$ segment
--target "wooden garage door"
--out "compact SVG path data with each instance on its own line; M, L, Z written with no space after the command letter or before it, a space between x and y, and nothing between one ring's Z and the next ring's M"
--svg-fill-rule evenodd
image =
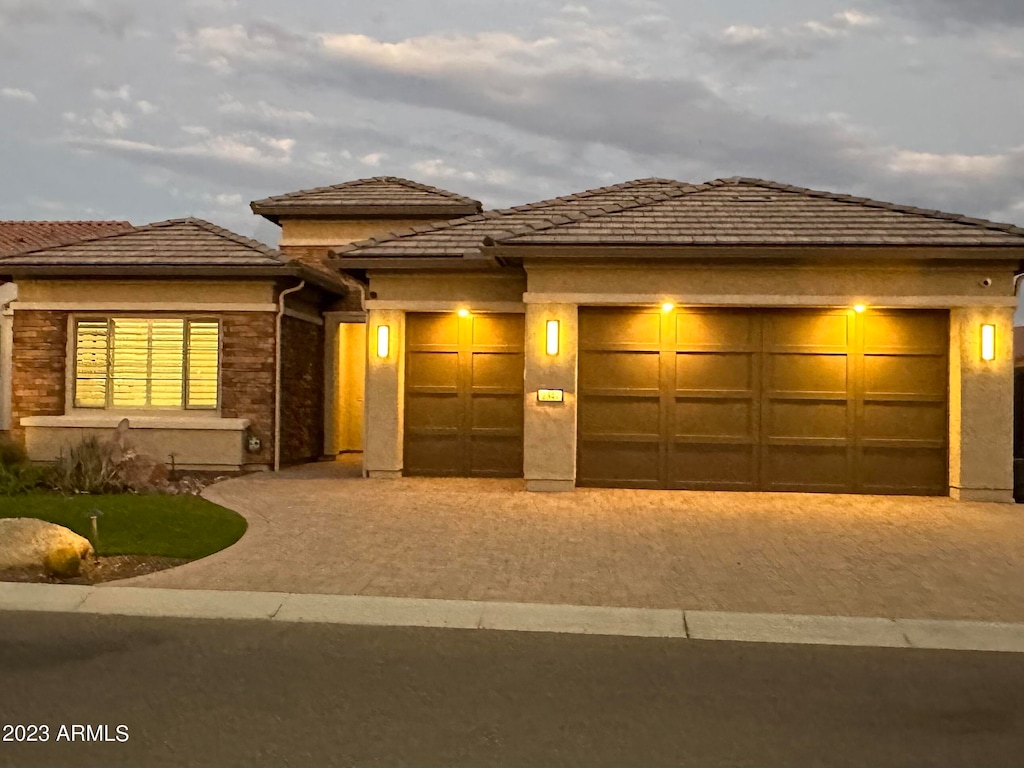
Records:
M685 310L580 308L578 485L615 487L795 491L939 495L947 493L947 387L948 313L937 311L865 311L701 309Z
M524 316L520 314L475 314L462 318L454 313L409 313L406 320L406 353L404 466L406 475L506 477L522 476L523 430Z

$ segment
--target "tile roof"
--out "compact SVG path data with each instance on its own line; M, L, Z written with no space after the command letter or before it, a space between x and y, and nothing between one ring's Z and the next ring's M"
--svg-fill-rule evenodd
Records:
M3 259L2 268L27 267L120 267L135 266L158 267L269 267L284 266L281 253L262 244L197 218L181 218L151 224L54 247L38 249Z
M128 221L0 221L0 257L32 250L64 244L83 239L124 231L133 227Z
M525 206L497 211L354 243L335 250L342 258L367 257L459 256L478 253L481 246L492 244L657 245L851 245L855 246L918 245L967 246L988 245L1024 247L1024 228L967 217L781 184L775 182L739 177L693 185L662 179L646 179Z
M387 235L356 242L334 249L342 257L359 256L408 257L413 256L456 257L475 252L488 237L494 239L511 235L524 227L543 226L588 212L599 213L612 206L629 206L647 202L667 194L677 194L694 187L671 179L647 178L505 209L490 211L458 219L427 224Z
M479 201L446 190L397 177L384 176L355 180L336 185L321 187L270 197L252 202L250 206L253 212L274 220L281 215L364 215L385 213L429 216L434 215L449 217L479 213L483 208Z

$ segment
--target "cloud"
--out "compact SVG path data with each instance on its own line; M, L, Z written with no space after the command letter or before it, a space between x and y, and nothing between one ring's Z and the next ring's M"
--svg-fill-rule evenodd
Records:
M377 152L369 153L359 158L359 161L365 165L372 167L378 167L382 161L388 157L387 153Z
M854 33L866 31L879 25L880 19L856 10L846 10L837 13L827 21L810 20L797 25L780 27L772 26L730 25L718 33L698 35L696 41L698 49L719 58L730 58L735 63L755 64L760 65L767 61L808 59L831 47Z
M948 30L952 28L993 27L1024 27L1024 4L1019 0L875 0L875 5L881 8L890 9L901 15L915 20L932 29Z
M0 95L8 99L25 101L33 103L39 102L36 95L29 90L11 87L0 88Z
M65 17L79 23L83 23L99 31L122 39L135 24L137 18L135 6L125 0L0 0L0 32L26 27L51 25Z
M443 179L448 180L457 179L467 181L475 181L478 177L474 171L460 170L447 164L443 159L434 158L415 162L412 166L415 171L424 178L431 180Z

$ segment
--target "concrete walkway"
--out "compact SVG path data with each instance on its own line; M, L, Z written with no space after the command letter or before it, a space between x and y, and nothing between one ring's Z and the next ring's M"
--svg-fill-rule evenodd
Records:
M238 544L209 558L168 571L112 583L101 589L136 587L350 595L811 615L1024 622L1024 507L922 498L579 489L567 494L526 494L522 481L455 479L364 480L352 461L311 465L223 482L207 489L206 497L245 515L251 527Z

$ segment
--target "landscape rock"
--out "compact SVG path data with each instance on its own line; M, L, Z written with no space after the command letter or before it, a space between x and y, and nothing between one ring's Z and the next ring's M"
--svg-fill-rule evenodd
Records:
M87 539L62 526L40 520L29 518L0 518L0 569L45 566L47 557L58 550L67 549L74 553L80 560L93 554L93 547Z

